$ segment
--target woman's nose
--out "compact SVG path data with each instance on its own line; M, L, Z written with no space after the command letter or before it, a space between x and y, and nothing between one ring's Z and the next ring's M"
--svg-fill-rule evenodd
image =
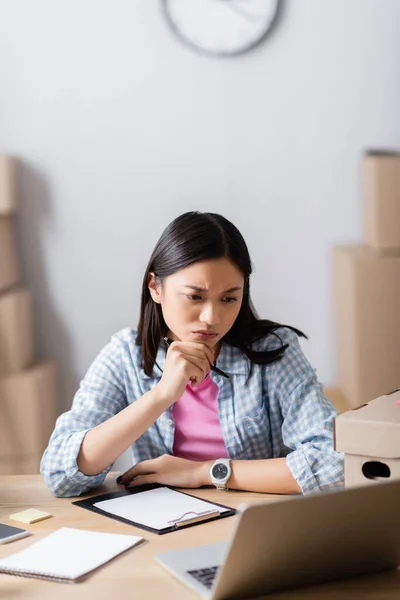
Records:
M202 310L200 318L201 322L206 323L209 325L214 325L218 324L220 319L219 316L219 309L218 309L210 304L204 306L203 310Z

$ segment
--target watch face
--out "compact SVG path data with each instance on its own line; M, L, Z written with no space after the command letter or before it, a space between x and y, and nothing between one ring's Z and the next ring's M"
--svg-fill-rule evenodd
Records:
M212 474L215 479L222 480L228 475L228 468L225 464L221 463L217 463L212 469Z

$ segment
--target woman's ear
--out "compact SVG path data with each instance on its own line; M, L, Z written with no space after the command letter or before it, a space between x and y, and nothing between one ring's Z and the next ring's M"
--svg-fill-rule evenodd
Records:
M150 292L152 298L156 303L161 304L161 284L159 283L157 284L156 278L154 272L150 272L148 278L148 288Z

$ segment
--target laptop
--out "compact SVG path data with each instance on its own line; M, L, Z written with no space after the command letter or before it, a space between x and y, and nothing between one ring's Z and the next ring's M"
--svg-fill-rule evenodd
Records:
M361 574L394 569L400 564L400 480L376 483L352 488L303 496L290 496L278 501L240 507L235 529L229 542L181 549L156 555L156 560L172 574L203 597L213 600L249 598L300 586L314 584Z

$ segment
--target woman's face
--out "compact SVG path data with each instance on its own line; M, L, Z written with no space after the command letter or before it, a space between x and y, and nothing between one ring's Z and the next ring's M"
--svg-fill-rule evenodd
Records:
M161 305L164 319L169 329L169 337L174 340L189 341L206 343L210 347L216 346L233 325L239 313L243 297L244 277L240 270L227 258L220 258L195 263L165 278L162 285L157 288L153 277L148 286L153 299Z

